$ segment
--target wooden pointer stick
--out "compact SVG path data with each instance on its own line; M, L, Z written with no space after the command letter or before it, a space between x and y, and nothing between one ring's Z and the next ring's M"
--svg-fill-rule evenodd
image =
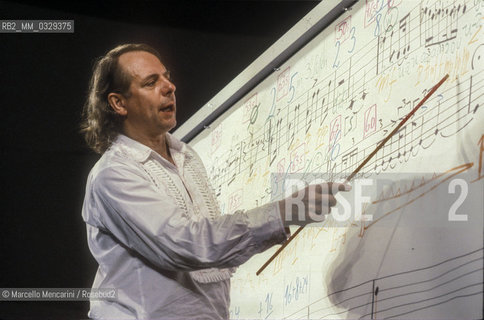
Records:
M425 96L411 112L394 128L392 132L387 135L380 143L371 154L369 154L361 164L346 178L344 183L348 183L370 160L383 146L408 120L428 99L447 79L450 75L446 74ZM256 273L257 276L264 270L291 241L301 232L304 226L300 226L295 232L268 260Z

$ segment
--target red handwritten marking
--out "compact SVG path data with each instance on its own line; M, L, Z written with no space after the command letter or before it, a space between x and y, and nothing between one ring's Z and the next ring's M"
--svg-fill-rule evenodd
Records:
M243 194L243 190L242 189L238 189L229 196L229 201L228 205L229 213L231 213L233 212L242 205Z
M375 18L381 6L382 5L378 3L382 1L380 0L366 0L365 11L365 15L364 24L365 28L372 24L375 20Z
M287 67L277 78L277 102L289 93L290 85L290 67Z
M395 7L396 7L402 3L404 1L402 0L388 0L387 2L387 6L389 9Z
M219 125L216 129L212 131L211 136L211 149L212 153L218 149L221 144L222 136L222 125Z
M350 34L349 30L351 29L351 15L350 15L342 21L335 26L335 41L340 41L340 43L342 43L346 40L350 38Z
M286 169L285 164L285 158L282 158L277 164L277 181L281 181L285 174Z
M374 104L365 111L364 116L364 130L363 137L365 138L369 136L373 133L376 132L377 118L377 106L378 105Z
M290 173L293 173L298 172L304 169L305 161L305 144L303 143L292 151L290 157L291 165L290 169Z
M338 135L338 132L340 132L342 128L341 119L341 114L331 121L330 126L329 144L330 148L332 146L341 139L341 134Z
M245 123L249 121L251 116L252 110L257 104L257 93L255 93L244 103L242 107L243 109L243 116L242 123Z

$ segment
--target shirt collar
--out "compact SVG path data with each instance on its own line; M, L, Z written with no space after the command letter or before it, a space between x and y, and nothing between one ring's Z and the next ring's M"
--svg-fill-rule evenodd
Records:
M157 153L149 147L123 134L119 134L112 145L121 147L124 153L125 153L133 159L138 162L143 162L147 160L149 156ZM187 150L186 144L176 138L169 133L166 133L167 142L170 149L181 153L186 154Z

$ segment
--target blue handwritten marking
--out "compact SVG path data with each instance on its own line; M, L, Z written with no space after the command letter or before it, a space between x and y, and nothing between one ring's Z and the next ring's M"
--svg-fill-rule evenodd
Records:
M295 88L293 84L293 79L298 73L299 72L295 72L291 77L290 83L290 87L289 91L292 91L292 94L290 100L287 101L288 103L292 102L292 101L294 97L295 92Z
M240 315L240 306L234 306L234 307L230 309L229 313L230 315L230 319L239 319Z
M260 317L264 317L264 319L266 319L271 315L273 311L272 298L273 293L267 293L267 294L264 302L261 301L259 305L259 308L258 313Z
M356 43L355 31L355 27L353 26L350 32L352 36L351 37L352 41L353 39L353 44L351 50L348 51L348 53L352 53L355 47Z
M300 278L301 277L296 277L295 282L291 281L287 286L286 284L284 299L284 306L286 306L292 303L293 302L298 301L300 297L300 295L306 294L308 291L308 276L307 276Z

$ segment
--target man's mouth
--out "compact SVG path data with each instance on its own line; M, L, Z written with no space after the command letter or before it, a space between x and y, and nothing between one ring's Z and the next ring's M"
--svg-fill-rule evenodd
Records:
M165 112L169 112L174 111L174 105L171 105L164 107L160 109L160 111Z

